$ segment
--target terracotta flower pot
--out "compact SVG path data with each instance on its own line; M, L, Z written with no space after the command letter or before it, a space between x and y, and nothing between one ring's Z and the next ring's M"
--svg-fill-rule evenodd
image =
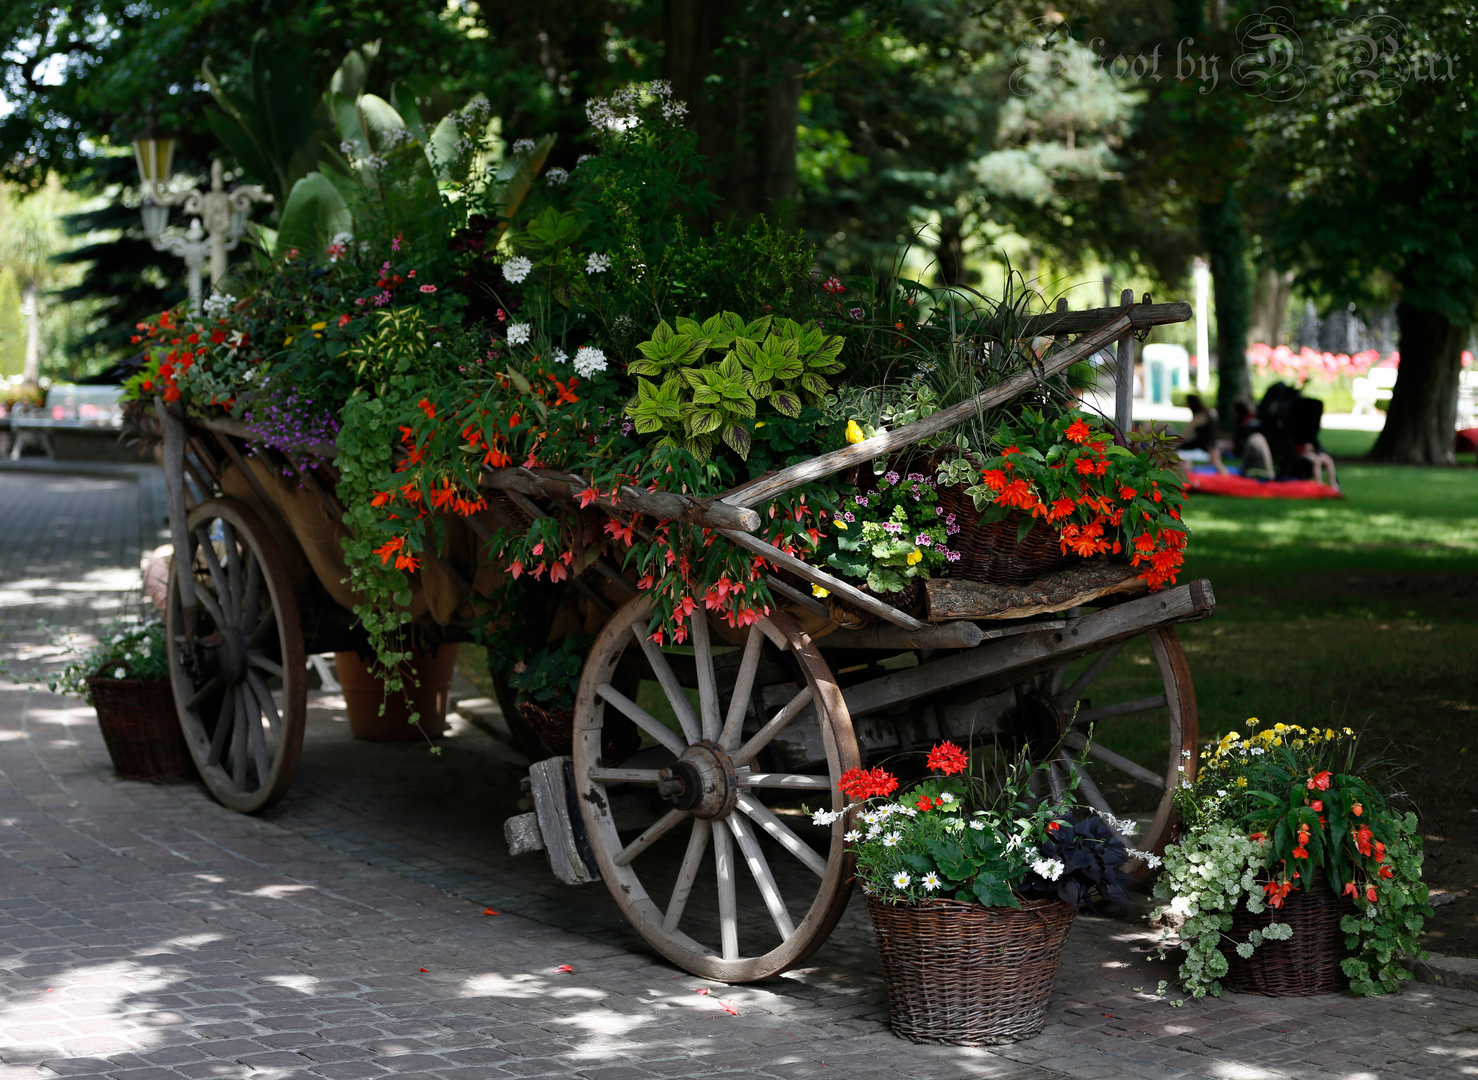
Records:
M443 731L458 652L457 644L443 644L435 654L415 656L401 665L401 675L407 686L387 699L382 681L371 673L368 662L353 651L335 653L337 677L343 691L350 728L355 738L371 741L413 741L439 737ZM412 712L418 712L421 718L415 726L408 722Z
M196 770L179 723L171 683L167 680L110 679L96 676L88 680L89 691L98 716L99 726L116 771L121 778L160 783L186 781L196 778Z

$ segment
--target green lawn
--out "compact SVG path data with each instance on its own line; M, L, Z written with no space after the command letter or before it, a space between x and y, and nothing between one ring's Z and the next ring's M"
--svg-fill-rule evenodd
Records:
M1478 473L1471 468L1429 469L1349 464L1339 470L1347 499L1314 501L1244 500L1205 496L1193 499L1186 519L1193 532L1185 578L1209 578L1219 602L1213 619L1184 628L1182 636L1194 670L1203 734L1221 734L1247 718L1355 726L1417 767L1406 778L1413 793L1431 800L1478 792L1470 774L1478 733L1478 659L1475 655L1474 615L1478 602Z

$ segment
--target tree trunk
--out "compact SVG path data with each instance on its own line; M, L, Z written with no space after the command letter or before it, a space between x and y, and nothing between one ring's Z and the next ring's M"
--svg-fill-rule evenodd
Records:
M1397 304L1400 359L1398 376L1388 408L1385 426L1370 454L1369 460L1404 464L1455 465L1454 437L1462 350L1468 334L1468 326L1454 323L1440 312L1419 308L1404 300Z
M966 273L963 248L962 219L956 214L945 214L941 216L939 231L939 241L937 249L938 277L942 286L950 287L965 284Z
M28 317L28 321L23 380L26 383L34 384L39 382L40 372L40 324L39 293L35 283L29 283L23 291L23 305Z
M804 22L772 14L751 15L749 7L734 0L668 0L664 7L664 68L676 98L688 104L691 127L698 133L698 149L706 158L710 186L720 199L715 216L734 214L744 219L762 213L783 214L795 197L797 181L796 154L802 67L794 55L797 35L804 32ZM764 41L765 48L750 48L754 41Z
M1250 293L1245 256L1246 242L1240 207L1233 192L1226 190L1219 202L1202 201L1198 209L1199 222L1212 277L1218 365L1218 410L1221 417L1234 417L1236 401L1251 399L1251 388L1246 359L1246 351Z

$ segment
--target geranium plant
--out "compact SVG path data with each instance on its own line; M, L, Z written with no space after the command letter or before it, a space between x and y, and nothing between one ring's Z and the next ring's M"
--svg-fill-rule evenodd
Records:
M1019 907L1022 898L1055 896L1069 903L1098 899L1127 903L1130 878L1120 867L1132 856L1116 833L1096 814L1078 820L1069 802L1042 799L1031 792L1032 773L1048 766L1035 766L1023 755L1008 765L998 783L971 771L970 755L948 740L935 746L926 756L930 775L903 791L895 775L880 767L848 770L838 786L853 802L843 811L815 810L813 822L828 827L840 813L851 814L854 827L844 835L857 855L857 874L865 893L889 904L915 904L937 896L992 906Z
M1379 763L1357 768L1355 733L1279 723L1261 728L1255 718L1246 737L1235 731L1208 747L1196 778L1183 780L1175 796L1176 810L1187 827L1185 838L1165 851L1165 872L1155 890L1185 922L1179 933L1186 957L1179 974L1189 993L1220 994L1220 978L1229 970L1221 948L1239 904L1254 913L1282 908L1292 891L1314 888L1317 870L1352 909L1341 921L1349 954L1341 966L1357 994L1390 992L1411 975L1398 961L1399 952L1420 955L1419 937L1428 914L1427 889L1421 880L1422 847L1415 814L1393 808L1368 775ZM1265 938L1286 939L1293 931L1289 924L1276 922L1247 942L1235 943L1239 955L1250 958Z
M1174 582L1182 562L1188 532L1180 517L1184 498L1182 479L1156 443L1147 443L1142 453L1114 444L1109 435L1080 413L1066 412L1056 417L1024 409L1022 424L1004 425L996 436L1001 452L983 464L980 483L968 489L985 522L1002 520L1015 510L1022 514L1018 535L1023 537L1040 522L1056 531L1063 552L1086 557L1127 554L1153 590Z
M846 577L863 581L873 591L882 594L901 592L913 579L927 579L960 559L960 553L949 546L950 539L962 528L940 504L934 479L917 471L903 474L892 468L876 479L875 487L843 497L831 519L827 538L818 551L817 557Z

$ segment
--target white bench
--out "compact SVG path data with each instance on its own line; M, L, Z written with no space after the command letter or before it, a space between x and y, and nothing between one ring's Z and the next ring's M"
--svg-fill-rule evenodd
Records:
M1352 411L1352 415L1361 415L1376 412L1376 402L1390 399L1396 382L1398 371L1393 367L1372 367L1365 377L1358 377L1353 380L1352 393L1354 401Z

